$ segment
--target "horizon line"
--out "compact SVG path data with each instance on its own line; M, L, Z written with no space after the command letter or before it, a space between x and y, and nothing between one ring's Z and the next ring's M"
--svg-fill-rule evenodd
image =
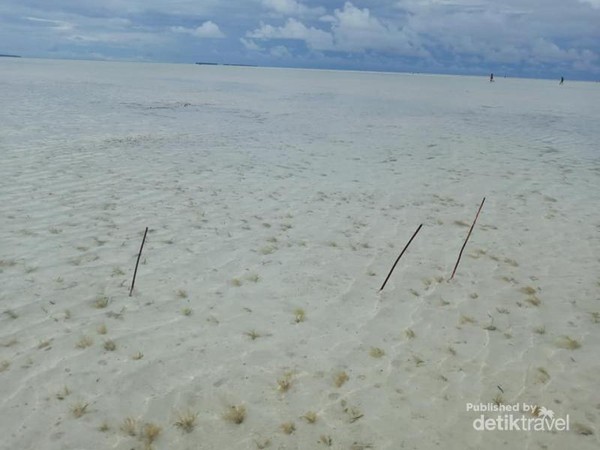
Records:
M488 77L492 72L496 78L501 79L553 80L561 78L556 76L550 77L529 76L524 74L514 75L494 71L477 73L459 72L451 72L415 71L367 69L346 68L308 67L303 67L280 65L267 65L240 63L233 63L202 61L177 62L171 61L162 61L139 59L121 59L73 57L59 57L27 56L12 54L0 54L0 57L14 58L19 59L34 59L62 61L112 62L119 63L136 63L159 64L188 65L229 67L233 67L253 69L257 68L278 69L347 72L385 74L429 75L434 76L455 76L478 77ZM565 78L565 81L574 82L584 82L599 83L600 79L584 78Z

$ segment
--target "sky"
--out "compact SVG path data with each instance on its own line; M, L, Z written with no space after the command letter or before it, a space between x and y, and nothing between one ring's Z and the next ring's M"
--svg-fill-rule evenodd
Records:
M89 59L187 63L198 61L288 67L463 74L489 74L528 77L600 80L600 0L244 0L0 0L0 53L45 58Z

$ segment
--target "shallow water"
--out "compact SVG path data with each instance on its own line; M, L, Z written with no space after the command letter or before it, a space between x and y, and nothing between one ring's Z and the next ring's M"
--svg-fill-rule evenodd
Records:
M600 167L600 90L598 84L509 79L488 83L487 78L276 69L19 59L0 61L0 287L0 356L2 449L136 448L144 443L119 429L125 417L162 426L155 448L254 448L270 439L272 448L317 448L322 436L330 436L333 448L506 448L598 448L600 396L596 393L600 318L599 287ZM558 417L570 414L570 432L474 432L475 413L466 411L466 404L493 401L533 403L553 409ZM486 201L454 280L447 281L480 201ZM381 294L378 290L396 256L419 224L425 224ZM132 299L126 296L144 227L151 227ZM180 411L198 412L196 430L187 434L173 426ZM221 418L231 405L245 404L248 416L240 426ZM87 413L76 419L70 410L77 403L89 403ZM293 381L289 391L278 390L278 381L290 373ZM286 436L279 425L293 420L297 431ZM343 370L350 379L338 388L333 378ZM301 418L308 411L318 412L315 425ZM90 348L76 347L84 335L93 339ZM115 352L103 348L107 338L117 343ZM307 320L296 322L297 308L303 308ZM109 300L106 308L93 307L102 296ZM66 385L71 393L64 400L56 397ZM100 324L107 325L107 336L96 332ZM582 346L570 349L566 335ZM106 420L109 430L97 430Z

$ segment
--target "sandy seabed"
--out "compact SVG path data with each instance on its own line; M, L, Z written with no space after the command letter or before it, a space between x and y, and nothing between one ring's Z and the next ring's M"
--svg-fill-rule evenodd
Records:
M600 445L600 146L600 84L499 78L492 84L485 78L150 64L20 60L0 60L0 420L1 450L140 449L502 449L597 449ZM569 417L570 431L475 431L475 419L497 417L500 413L467 411L468 403L491 405L538 405L529 418L551 409L555 418ZM482 197L487 199L453 280L448 279ZM381 293L378 289L401 249L421 222L422 228ZM149 227L132 298L127 295L145 226Z

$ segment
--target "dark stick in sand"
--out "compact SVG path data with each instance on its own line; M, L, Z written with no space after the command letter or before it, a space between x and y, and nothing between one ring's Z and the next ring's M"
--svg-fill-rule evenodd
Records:
M421 223L410 239L396 260L391 269L380 289L379 291L383 290L385 286L396 266L400 259L407 249L423 225Z
M483 206L485 201L485 197L484 197L481 203L474 220L471 226L467 236L460 251L458 258L451 276L449 280L452 280L455 274L465 247L474 227L481 210Z
M148 230L148 227L146 227L140 249L137 259L133 276L133 278L129 295L131 298L134 287L137 272L140 259Z

